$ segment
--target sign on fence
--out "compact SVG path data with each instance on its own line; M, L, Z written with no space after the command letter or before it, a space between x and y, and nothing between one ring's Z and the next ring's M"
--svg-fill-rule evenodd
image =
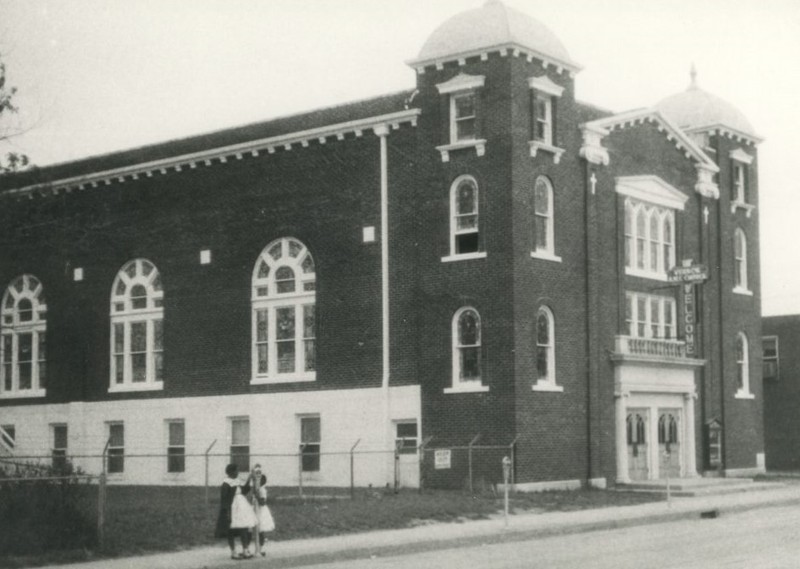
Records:
M435 469L451 469L451 449L439 449L435 451Z

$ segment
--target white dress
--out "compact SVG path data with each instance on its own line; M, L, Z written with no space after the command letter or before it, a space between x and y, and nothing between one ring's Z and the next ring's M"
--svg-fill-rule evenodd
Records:
M231 507L231 529L242 529L251 528L256 525L256 516L250 503L242 493L240 484L236 484L235 493Z
M270 532L275 530L275 524L270 509L266 504L267 494L267 490L265 486L263 486L257 491L258 505L257 507L259 532Z

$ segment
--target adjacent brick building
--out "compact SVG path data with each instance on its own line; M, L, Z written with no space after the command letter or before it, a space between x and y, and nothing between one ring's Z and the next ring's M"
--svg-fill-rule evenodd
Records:
M762 321L762 328L764 400L764 431L766 458L766 464L769 470L800 470L800 427L797 410L800 403L800 355L792 348L800 343L800 315L793 314L765 317Z
M757 136L741 112L695 86L650 108L615 115L576 100L575 75L580 69L557 38L543 24L495 0L454 17L434 31L415 60L416 85L403 92L249 126L44 168L0 179L0 281L3 285L0 421L6 454L99 454L109 442L109 469L117 480L130 483L201 482L201 458L176 459L138 470L121 457L139 453L202 454L213 440L232 454L306 454L299 469L290 461L272 468L275 483L349 484L343 463L321 453L384 449L430 437L434 448L464 446L478 434L482 445L515 445L514 477L519 485L628 482L633 479L763 470L762 393L758 353L760 298L758 236ZM392 458L360 468L357 483L383 484L392 477ZM427 482L460 485L462 473L430 466ZM497 476L498 459L483 469Z

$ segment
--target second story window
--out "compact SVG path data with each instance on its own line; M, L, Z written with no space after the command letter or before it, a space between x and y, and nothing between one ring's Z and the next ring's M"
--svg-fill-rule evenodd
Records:
M748 270L747 247L747 239L742 229L737 228L734 234L734 292L746 294L750 292L748 288Z
M736 334L735 343L736 377L737 385L737 390L734 397L745 399L752 399L753 395L750 390L749 363L749 344L748 339L744 332L740 332Z
M111 302L111 374L109 391L154 390L163 389L163 369L164 336L163 327L164 293L160 274L154 264L145 259L137 259L127 263L119 272L112 287Z
M552 185L547 177L539 176L536 180L534 188L534 234L535 248L532 256L558 260L555 256L554 239L554 194Z
M734 202L741 203L747 203L746 188L746 168L744 164L738 162L734 162L733 190L733 194L732 198Z
M46 321L47 307L42 284L35 276L26 274L15 279L8 287L2 300L0 328L0 397L41 397L45 395L46 361Z
M553 102L551 96L543 93L535 93L533 101L534 135L534 140L542 142L547 145L553 145Z
M489 389L482 384L482 361L481 319L476 309L470 307L466 307L457 311L453 317L452 326L452 387L445 390L446 392L469 391L485 391Z
M303 381L314 381L316 376L316 276L314 260L305 245L295 239L286 237L272 242L261 252L254 268L252 279L252 382Z
M631 199L625 199L624 233L624 251L626 272L639 276L650 276L665 277L668 270L675 266L675 229L674 212L670 209L650 205Z
M629 292L626 297L625 317L626 321L627 335L636 338L676 339L677 335L676 322L677 322L676 303L674 299L669 297Z
M455 180L451 187L451 255L462 255L476 253L480 251L479 216L479 195L477 182L470 176L461 176Z
M531 100L531 123L532 135L529 144L531 156L535 157L540 149L552 154L555 163L559 162L564 149L557 146L556 131L557 101L562 95L565 88L552 81L547 75L529 78L528 83L532 91Z
M451 96L451 142L470 141L476 139L476 95L473 91L468 93L455 95Z
M768 380L778 379L779 375L779 363L778 336L766 336L762 338L763 359L763 379Z

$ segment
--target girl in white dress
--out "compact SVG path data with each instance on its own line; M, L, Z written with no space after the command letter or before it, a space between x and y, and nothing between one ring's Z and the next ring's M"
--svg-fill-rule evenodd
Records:
M261 545L260 552L262 556L266 556L267 533L275 530L275 524L270 510L267 504L268 491L266 486L267 482L267 476L261 473L261 467L257 463L253 470L253 484L256 489L255 494L256 502L255 506L257 514L258 522L259 541Z

